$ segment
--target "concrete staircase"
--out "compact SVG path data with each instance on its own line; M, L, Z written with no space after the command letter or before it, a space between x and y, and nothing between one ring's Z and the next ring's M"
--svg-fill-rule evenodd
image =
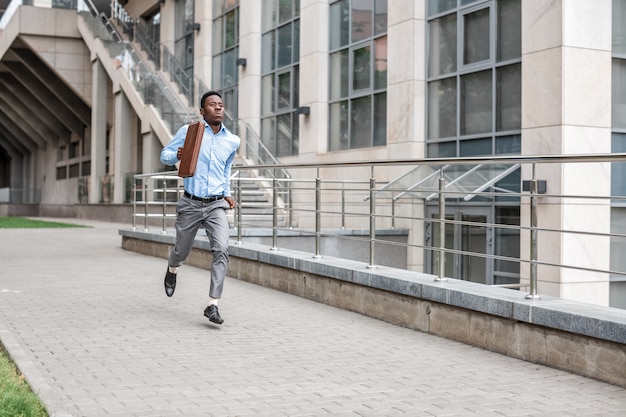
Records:
M235 198L237 198L237 187L239 182L241 189L241 196L238 205L242 211L241 215L242 229L261 228L271 228L273 221L273 199L271 186L271 182L261 178L256 179L250 177L252 171L246 171L246 177L237 182L235 173L238 165L247 163L243 159L238 157L232 167L233 177L231 180L231 186ZM277 219L277 227L288 227L288 214L286 210L280 208ZM229 212L231 224L235 224L236 209ZM278 207L284 207L283 203L279 197Z

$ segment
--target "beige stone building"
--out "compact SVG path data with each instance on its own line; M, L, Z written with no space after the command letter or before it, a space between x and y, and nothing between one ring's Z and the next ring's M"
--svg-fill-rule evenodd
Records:
M137 0L123 1L1 0L0 31L0 202L37 203L40 213L71 214L77 205L128 205L132 174L161 171L158 154L179 126L197 117L198 97L208 88L221 91L230 117L227 125L241 136L254 131L278 160L285 163L485 156L608 153L626 151L626 0ZM604 305L626 307L626 283L619 277L573 271L543 274L542 293ZM586 170L545 167L540 173L554 193L626 195L626 185L619 165L597 164ZM606 232L626 230L624 208L608 201L601 204L545 203L541 211L547 227L567 228L593 217L595 230ZM626 270L619 254L623 245L599 241L556 238L544 244L555 263L586 256L595 268ZM517 201L495 200L469 204L451 202L446 206L451 218L469 217L489 222L505 218L513 224L527 223L528 213ZM522 268L491 260L478 269L481 275L460 277L490 284L515 283L528 274ZM519 258L520 247L527 247L527 234L485 236L477 242L496 241L488 253ZM434 261L426 255L408 261L411 268L433 273ZM529 173L517 171L503 180L505 185L516 190ZM421 243L430 236L424 230L412 230L409 238ZM422 204L415 209L432 217L434 208ZM383 180L390 181L401 172L390 168Z

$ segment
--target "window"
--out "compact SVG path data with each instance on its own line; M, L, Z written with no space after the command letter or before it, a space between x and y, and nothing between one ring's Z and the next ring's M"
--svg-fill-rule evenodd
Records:
M173 79L180 89L182 93L186 96L190 103L193 103L194 94L193 81L194 76L193 72L194 60L194 25L195 21L194 14L194 0L177 0L175 6L175 41L174 50L175 62L163 65L171 66L170 71Z
M448 0L442 1L428 0L428 127L427 131L428 157L453 157L487 155L502 153L521 153L521 15L521 0Z
M299 154L299 119L297 111L299 104L299 84L300 0L263 0L262 37L262 52L261 137L264 144L274 156L293 156Z
M224 123L230 130L236 133L238 114L238 73L237 61L239 54L239 0L213 0L213 37L212 78L212 89L219 91L223 98L226 112Z
M376 146L386 145L386 119L387 104L386 99L387 75L387 0L341 0L330 3L330 67L329 150L333 151Z

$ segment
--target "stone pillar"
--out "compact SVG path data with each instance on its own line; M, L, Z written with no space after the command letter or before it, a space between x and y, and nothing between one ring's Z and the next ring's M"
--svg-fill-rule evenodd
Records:
M107 108L107 78L105 70L99 60L95 60L92 64L92 93L91 130L90 134L91 146L91 165L89 195L88 200L90 204L100 203L100 178L106 174L106 152Z
M163 167L160 161L160 154L162 147L160 142L152 130L144 134L143 133L142 156L142 173L152 173L156 172Z
M575 2L567 0L524 0L522 4L522 154L529 155L609 153L611 149L611 77L606 75L611 73L611 0L579 0ZM610 232L610 202L584 199L558 199L539 197L538 228L547 228L605 233ZM538 231L538 261L603 269L609 269L610 242L608 238ZM605 274L539 265L538 270L538 293L608 306L610 278ZM584 195L610 195L610 165L605 163L581 164L545 164L536 166L536 177L547 181L547 194ZM521 259L530 259L529 232L522 232ZM522 200L522 226L529 226L529 199ZM529 277L529 264L522 264L522 282ZM531 178L531 169L527 165L522 172L522 179L527 180Z
M425 158L426 106L426 47L426 5L424 0L411 1L405 0L401 2L389 2L388 21L388 51L387 55L388 65L387 94L387 141L388 159ZM424 223L402 219L396 222L396 228L407 228L410 232L408 237L407 270L424 271L424 251L422 247L424 240ZM407 198L397 201L396 216L411 218L423 218L425 206L416 199ZM387 180L397 177L406 171L407 167L398 167L387 174Z
M238 98L239 108L239 136L245 141L245 132L244 123L248 123L258 135L261 130L260 121L261 85L261 73L262 51L261 28L262 4L261 0L252 2L244 2L240 8L240 17L239 58L246 58L246 67L238 66L239 76ZM243 155L247 147L242 145L238 152Z
M131 171L131 151L133 126L132 121L133 113L129 102L122 90L115 95L115 118L114 139L115 143L114 152L114 195L113 202L118 204L124 202L125 180L125 175Z

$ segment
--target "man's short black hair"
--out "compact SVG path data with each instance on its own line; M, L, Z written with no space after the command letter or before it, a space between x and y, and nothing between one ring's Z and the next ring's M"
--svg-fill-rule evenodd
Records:
M217 95L221 99L222 97L220 93L216 91L209 91L204 94L203 95L200 101L200 108L202 108L204 107L204 103L207 97L208 98L210 96Z

